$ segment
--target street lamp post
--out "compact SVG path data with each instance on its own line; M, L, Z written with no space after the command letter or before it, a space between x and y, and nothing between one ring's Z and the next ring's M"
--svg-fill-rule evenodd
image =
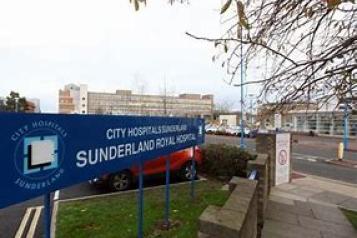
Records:
M248 94L248 96L250 100L250 123L252 127L253 125L253 100L255 95L253 94Z
M240 71L241 75L240 86L239 84L235 84L232 86L236 86L241 88L241 96L240 103L241 107L240 114L240 124L241 132L240 143L240 147L241 149L245 148L244 139L244 123L243 119L244 111L243 113L244 99L244 90L243 86L244 80L243 78L244 72L243 62L244 64L243 55L243 44L241 43L240 48L240 55L241 59L240 62L241 66ZM241 41L243 40L243 30L241 26L240 31L241 31L240 33Z
M245 147L244 142L244 131L243 110L244 103L243 102L244 98L243 96L244 92L243 83L244 82L243 77L243 46L242 42L243 38L243 28L241 25L241 35L240 33L241 41L241 48L240 46L241 54L241 74L241 116L240 121L241 133L240 144L240 148L244 148Z

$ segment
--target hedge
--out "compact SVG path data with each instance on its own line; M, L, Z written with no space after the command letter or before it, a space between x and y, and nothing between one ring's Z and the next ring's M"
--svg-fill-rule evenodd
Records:
M211 144L202 148L202 154L203 162L200 171L204 174L215 177L220 180L227 180L234 176L246 177L247 171L247 161L255 159L255 156L251 154L244 150L240 149L236 146L221 144Z

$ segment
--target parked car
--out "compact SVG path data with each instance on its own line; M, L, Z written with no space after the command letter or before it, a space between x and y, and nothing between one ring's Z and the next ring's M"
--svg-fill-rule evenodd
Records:
M230 127L226 129L226 133L229 135L236 136L240 134L240 130L241 130L239 126L230 126Z
M138 166L133 166L133 167L109 174L106 174L98 178L88 181L92 184L101 185L105 185L109 187L112 191L121 191L129 189L133 184L139 174L139 170ZM174 173L184 180L191 180L194 175L196 178L197 172L196 174L197 168L193 169L192 162L193 150L190 148L183 150L173 153L169 156L170 160L170 171ZM144 175L154 175L164 173L166 170L166 157L165 156L145 162L143 170ZM198 168L202 163L202 159L201 150L199 147L195 147L195 164Z
M227 129L230 127L226 125L220 125L217 129L216 133L214 134L219 135L227 135Z
M210 125L205 127L205 132L208 134L215 134L217 132L218 126L214 125Z
M250 129L245 127L244 130L244 137L250 137ZM241 129L239 129L239 131L237 135L237 136L241 136Z
M250 132L250 133L249 137L252 138L256 138L257 134L259 133L259 129L252 129Z

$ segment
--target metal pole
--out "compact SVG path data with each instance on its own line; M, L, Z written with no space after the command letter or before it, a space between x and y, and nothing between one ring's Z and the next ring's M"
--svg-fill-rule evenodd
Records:
M192 147L192 158L191 162L192 160L191 173L191 198L194 199L195 195L195 179L196 175L195 156L195 147L196 146Z
M139 182L138 203L138 238L143 238L143 208L144 204L143 197L144 196L143 191L143 161L140 161L139 164Z
M240 148L244 148L244 131L243 114L243 98L244 100L243 93L244 93L243 86L243 46L242 41L241 44L241 63L240 61L241 65L241 114L240 123L241 131L240 144ZM241 25L241 41L243 40L243 29Z
M50 238L51 236L51 193L48 193L44 195L44 220L45 234L45 238Z
M348 131L349 124L348 126L349 122L348 117L349 117L348 112L348 107L347 109L348 105L346 100L345 104L344 115L344 136L343 138L344 150L348 150L349 142L349 129Z
M165 225L167 229L168 229L170 225L169 221L169 217L170 201L170 156L167 156L166 159L166 178L165 195Z

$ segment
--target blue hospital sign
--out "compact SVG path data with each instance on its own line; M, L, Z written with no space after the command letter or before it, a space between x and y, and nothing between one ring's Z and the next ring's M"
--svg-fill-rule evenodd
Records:
M0 160L1 164L0 181L2 192L0 198L0 209L7 206L90 179L105 173L114 172L130 167L138 162L148 160L199 144L204 143L204 120L196 118L178 118L156 117L121 116L84 115L36 114L2 113L0 117L1 132L0 137Z

